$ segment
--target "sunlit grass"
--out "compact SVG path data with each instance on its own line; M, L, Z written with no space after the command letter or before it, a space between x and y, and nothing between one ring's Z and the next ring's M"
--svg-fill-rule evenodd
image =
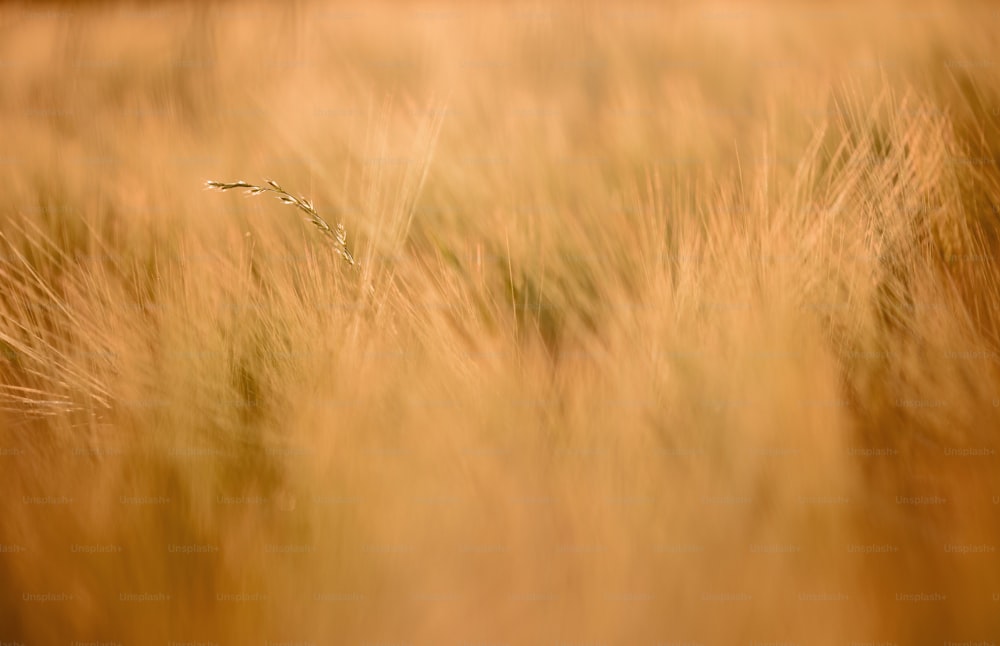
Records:
M915 643L988 639L997 632L995 553L969 550L995 545L999 488L993 452L1000 423L997 250L998 184L995 10L986 5L836 4L551 4L538 5L393 3L19 6L0 8L0 172L0 486L7 496L0 531L0 642L418 643L445 640L466 644ZM210 182L208 187L274 194L314 226L302 227L276 202L205 193L205 178L276 177L282 183Z

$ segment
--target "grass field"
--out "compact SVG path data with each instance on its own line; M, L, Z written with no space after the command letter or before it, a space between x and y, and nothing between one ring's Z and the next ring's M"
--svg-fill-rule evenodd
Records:
M1000 642L1000 279L997 261L1000 203L1000 7L985 3L820 3L358 2L0 4L0 644L136 645L559 646L982 644ZM265 185L267 178L311 203L329 228L270 193L206 190L206 180Z

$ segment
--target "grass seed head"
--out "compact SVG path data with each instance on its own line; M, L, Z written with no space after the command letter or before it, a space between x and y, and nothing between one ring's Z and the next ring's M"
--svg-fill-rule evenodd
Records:
M281 202L288 205L294 206L307 214L307 219L327 236L337 254L354 269L361 268L347 245L346 229L342 223L337 223L335 231L318 213L313 206L312 202L304 196L296 197L284 189L274 179L264 179L267 186L253 185L241 180L234 182L224 182L209 180L205 182L206 188L223 191L244 188L247 195L257 195L267 192L274 193Z

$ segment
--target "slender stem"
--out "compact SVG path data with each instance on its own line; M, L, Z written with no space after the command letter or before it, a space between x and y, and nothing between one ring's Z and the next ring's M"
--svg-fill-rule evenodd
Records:
M346 230L342 224L338 223L334 229L325 219L321 217L307 198L303 197L297 197L284 189L274 180L266 179L267 186L253 185L241 180L234 182L221 182L212 180L206 181L206 188L223 191L238 189L246 189L245 193L249 195L257 195L267 192L274 193L279 200L283 203L294 206L307 214L311 223L315 226L331 240L335 250L349 265L356 269L360 269L360 264L356 260L347 245Z

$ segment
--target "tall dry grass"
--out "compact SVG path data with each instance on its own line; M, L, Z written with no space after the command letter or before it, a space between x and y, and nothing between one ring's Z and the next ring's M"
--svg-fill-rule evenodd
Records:
M0 8L0 403L0 582L0 643L235 644L803 644L987 642L1000 639L1000 491L995 450L1000 422L997 238L1000 199L996 11L993 5L888 3L551 3L5 4ZM348 264L296 210L271 200L202 191L204 180L262 182L268 176L311 201L327 223L343 223L356 265Z

